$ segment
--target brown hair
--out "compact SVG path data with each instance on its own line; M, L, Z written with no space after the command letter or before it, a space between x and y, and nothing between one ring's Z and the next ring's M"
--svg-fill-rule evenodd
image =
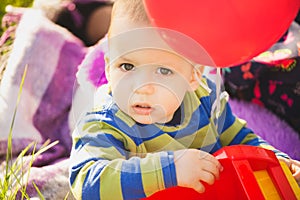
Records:
M116 0L113 7L112 14L112 19L115 17L128 17L133 22L137 22L150 23L149 19L145 10L143 0Z

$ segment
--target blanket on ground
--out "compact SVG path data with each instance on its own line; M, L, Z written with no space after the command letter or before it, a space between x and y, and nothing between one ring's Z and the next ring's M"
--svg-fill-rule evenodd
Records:
M7 141L19 92L22 76L24 72L25 66L27 66L27 71L22 91L21 96L12 130L12 155L16 156L28 145L32 142L36 142L36 152L46 140L50 140L51 142L58 141L59 143L42 154L36 157L34 164L35 167L31 169L29 180L34 181L44 194L46 199L65 199L61 196L69 191L67 176L67 166L58 161L68 158L72 144L71 135L72 129L71 124L74 124L69 116L72 103L72 98L74 90L76 90L76 74L78 67L85 55L87 51L82 42L65 29L55 24L46 18L42 12L38 10L28 10L23 15L19 23L16 31L16 35L1 82L0 89L0 161L5 161L7 149ZM37 193L32 184L29 184L27 189L30 196L35 196ZM0 170L1 174L5 170Z
M42 12L35 10L29 10L23 16L16 31L16 37L0 86L0 157L5 156L6 142L17 101L22 76L24 72L25 66L28 66L20 102L18 106L15 121L13 127L13 153L16 154L32 141L37 141L40 145L46 140L54 141L59 140L59 144L39 158L35 165L45 165L52 162L61 157L68 156L71 148L71 140L70 133L72 128L69 125L69 111L71 107L73 91L76 87L75 76L79 65L86 54L86 50L83 45L82 42L65 29L56 25L45 17Z

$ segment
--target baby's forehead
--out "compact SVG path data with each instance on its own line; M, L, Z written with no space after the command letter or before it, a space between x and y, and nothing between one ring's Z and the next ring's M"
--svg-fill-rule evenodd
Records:
M113 34L109 35L108 40L108 48L110 56L113 57L128 54L126 53L137 51L135 50L148 49L160 49L164 50L173 51L171 47L159 36L159 34L155 28L149 27L145 27L143 28L138 28L122 32L123 31L115 32L118 34Z
M115 59L122 60L133 61L139 61L143 63L147 63L151 64L152 63L156 64L160 64L166 63L164 64L178 62L180 63L191 64L193 63L184 57L176 52L158 48L141 48L139 49L135 49L124 54L120 54L118 55L120 56Z

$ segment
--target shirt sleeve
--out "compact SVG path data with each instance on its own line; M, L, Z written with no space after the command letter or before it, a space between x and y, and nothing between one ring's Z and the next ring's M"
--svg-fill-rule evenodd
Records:
M210 97L211 105L211 109L216 111L211 112L211 122L216 124L217 133L222 147L232 145L243 144L255 146L259 146L273 151L277 156L281 156L289 159L288 155L278 150L268 143L246 126L247 124L245 120L239 118L233 114L228 101L229 95L225 92L220 93L220 99L219 110L215 109L216 101L217 97L215 84L208 80L207 82L211 90Z
M73 194L78 199L112 199L116 200L121 199L140 199L149 196L154 193L177 184L173 152L166 151L154 153L148 153L137 155L133 155L137 147L124 135L100 121L90 121L75 130L73 134L73 146L71 154L70 181Z
M256 134L250 129L245 126L247 125L246 121L235 116L232 112L229 104L226 98L225 98L221 100L221 104L223 104L222 110L222 114L218 120L218 122L221 124L218 126L222 127L220 137L220 139L222 146L234 145L239 144L243 144L255 146L259 146L273 151L276 155L277 156L281 156L286 158L290 157L286 154L278 150L271 145L266 141Z

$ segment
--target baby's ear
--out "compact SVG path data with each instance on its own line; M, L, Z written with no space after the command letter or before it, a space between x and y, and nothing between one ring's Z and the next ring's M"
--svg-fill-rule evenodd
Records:
M200 72L199 76L201 77L203 73L204 69L205 66L201 65L197 65L196 64L195 69L199 74Z
M190 82L190 89L191 91L195 91L199 86L200 85L199 81L201 81L202 74L204 69L204 66L196 65L193 70L193 72Z

